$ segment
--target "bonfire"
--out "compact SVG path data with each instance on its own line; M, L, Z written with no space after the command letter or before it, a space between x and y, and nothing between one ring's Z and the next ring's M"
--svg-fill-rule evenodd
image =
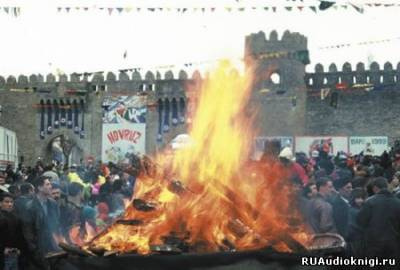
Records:
M279 252L295 252L298 243L305 243L309 236L302 225L301 219L296 207L295 189L278 163L250 163L249 159L252 142L257 130L253 115L245 114L251 94L253 80L251 70L245 74L237 73L229 62L221 62L216 69L208 74L197 89L190 89L192 99L195 103L188 132L192 143L171 153L161 153L151 159L137 180L133 199L128 205L123 216L111 226L82 245L83 249L92 252L110 252L146 254L163 251L174 252L206 252L250 250L270 247Z

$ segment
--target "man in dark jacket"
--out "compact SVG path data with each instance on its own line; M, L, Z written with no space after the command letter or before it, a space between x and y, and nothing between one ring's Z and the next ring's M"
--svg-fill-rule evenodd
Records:
M68 194L67 199L60 204L61 233L67 241L67 242L72 243L72 241L69 234L71 229L75 226L79 226L81 232L83 230L85 225L82 221L82 211L83 207L82 203L83 197L83 186L80 184L75 182L68 185Z
M29 252L33 255L36 266L42 269L48 269L48 265L44 258L47 253L59 251L58 245L55 238L60 236L59 229L59 209L57 204L51 197L52 186L50 180L47 176L41 176L34 181L34 185L36 189L36 196L28 203L27 208L28 217L23 227L24 229L24 235L28 243Z
M27 247L26 242L23 236L22 229L22 223L13 212L13 203L14 201L12 195L8 193L2 193L0 196L0 269L9 270L13 270L22 269L27 253Z
M350 201L352 188L351 178L346 178L342 177L335 180L333 184L338 193L333 196L331 202L333 209L333 218L338 232L343 238L347 239L348 236L349 222Z
M400 200L395 197L388 189L388 184L386 179L382 177L376 177L373 181L371 185L375 195L367 199L360 211L356 219L359 226L364 229L364 236L366 247L366 256L370 258L376 257L385 258L399 258L400 252Z
M34 190L34 186L29 183L25 183L20 186L21 196L20 196L15 200L15 204L14 206L15 210L15 214L22 220L26 220L27 219L27 215L26 211L28 202L33 199L35 193Z
M315 233L336 233L335 223L334 223L331 204L328 201L334 190L332 182L329 178L321 178L317 180L316 184L318 192L317 197L311 200L310 207L310 214L308 223L310 224L312 228Z

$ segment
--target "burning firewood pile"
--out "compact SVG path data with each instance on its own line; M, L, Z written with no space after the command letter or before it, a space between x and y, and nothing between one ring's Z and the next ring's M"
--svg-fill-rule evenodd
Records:
M238 75L228 63L223 63L194 91L188 89L189 93L196 93L197 103L192 106L192 120L189 134L193 143L187 147L174 152L168 151L157 155L153 160L145 158L141 167L141 172L136 182L134 198L125 209L125 213L106 229L79 247L75 246L61 245L74 267L64 267L59 269L108 269L112 268L133 269L136 264L138 269L197 269L205 265L219 266L244 261L256 261L262 265L252 269L267 269L264 263L274 261L294 261L298 264L301 254L319 254L339 252L343 250L344 241L335 235L312 236L306 230L296 206L296 188L288 179L287 173L278 162L268 162L260 163L248 161L255 132L252 126L252 117L244 113L251 89L251 77Z

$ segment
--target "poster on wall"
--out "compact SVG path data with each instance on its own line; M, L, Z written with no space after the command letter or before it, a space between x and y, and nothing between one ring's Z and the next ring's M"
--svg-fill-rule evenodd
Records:
M312 151L317 150L322 150L327 152L331 155L336 155L340 151L347 153L349 152L348 143L348 138L344 136L300 136L295 138L295 152L304 152L307 156L311 156Z
M388 137L384 136L353 136L349 138L349 151L354 155L359 155L362 151L364 155L381 155L385 150L387 151L389 150Z
M281 149L287 146L289 146L292 150L293 152L293 145L294 147L293 141L293 137L283 136L259 136L261 137L256 137L254 140L254 150L252 155L252 159L255 160L260 160L261 157L264 152L266 142L275 141L279 141L281 146Z
M134 154L139 155L145 154L145 142L146 120L147 109L146 102L146 98L142 96L114 96L105 98L102 105L103 111L102 136L102 160L104 163L111 162L115 163L124 162L128 162L130 157Z

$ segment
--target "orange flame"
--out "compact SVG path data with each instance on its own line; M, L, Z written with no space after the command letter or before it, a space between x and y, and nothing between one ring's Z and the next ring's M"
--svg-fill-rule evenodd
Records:
M131 204L127 207L124 220L140 220L144 224L135 226L116 223L103 233L94 238L90 244L84 247L125 252L135 252L146 254L151 252L150 246L163 244L168 237L172 235L187 244L189 251L202 252L210 252L233 249L240 250L260 248L269 245L280 251L292 251L291 247L283 239L286 234L302 242L307 237L303 229L294 223L298 221L298 213L291 204L293 200L293 187L286 182L286 173L278 163L252 164L248 161L249 152L255 131L252 127L252 116L244 114L251 92L251 70L244 77L235 72L229 62L221 62L218 68L204 80L199 88L191 90L189 94L196 102L189 135L194 143L170 155L162 154L155 158L158 167L151 173L144 174L139 177L134 198L144 200L152 209L145 211L138 209Z

